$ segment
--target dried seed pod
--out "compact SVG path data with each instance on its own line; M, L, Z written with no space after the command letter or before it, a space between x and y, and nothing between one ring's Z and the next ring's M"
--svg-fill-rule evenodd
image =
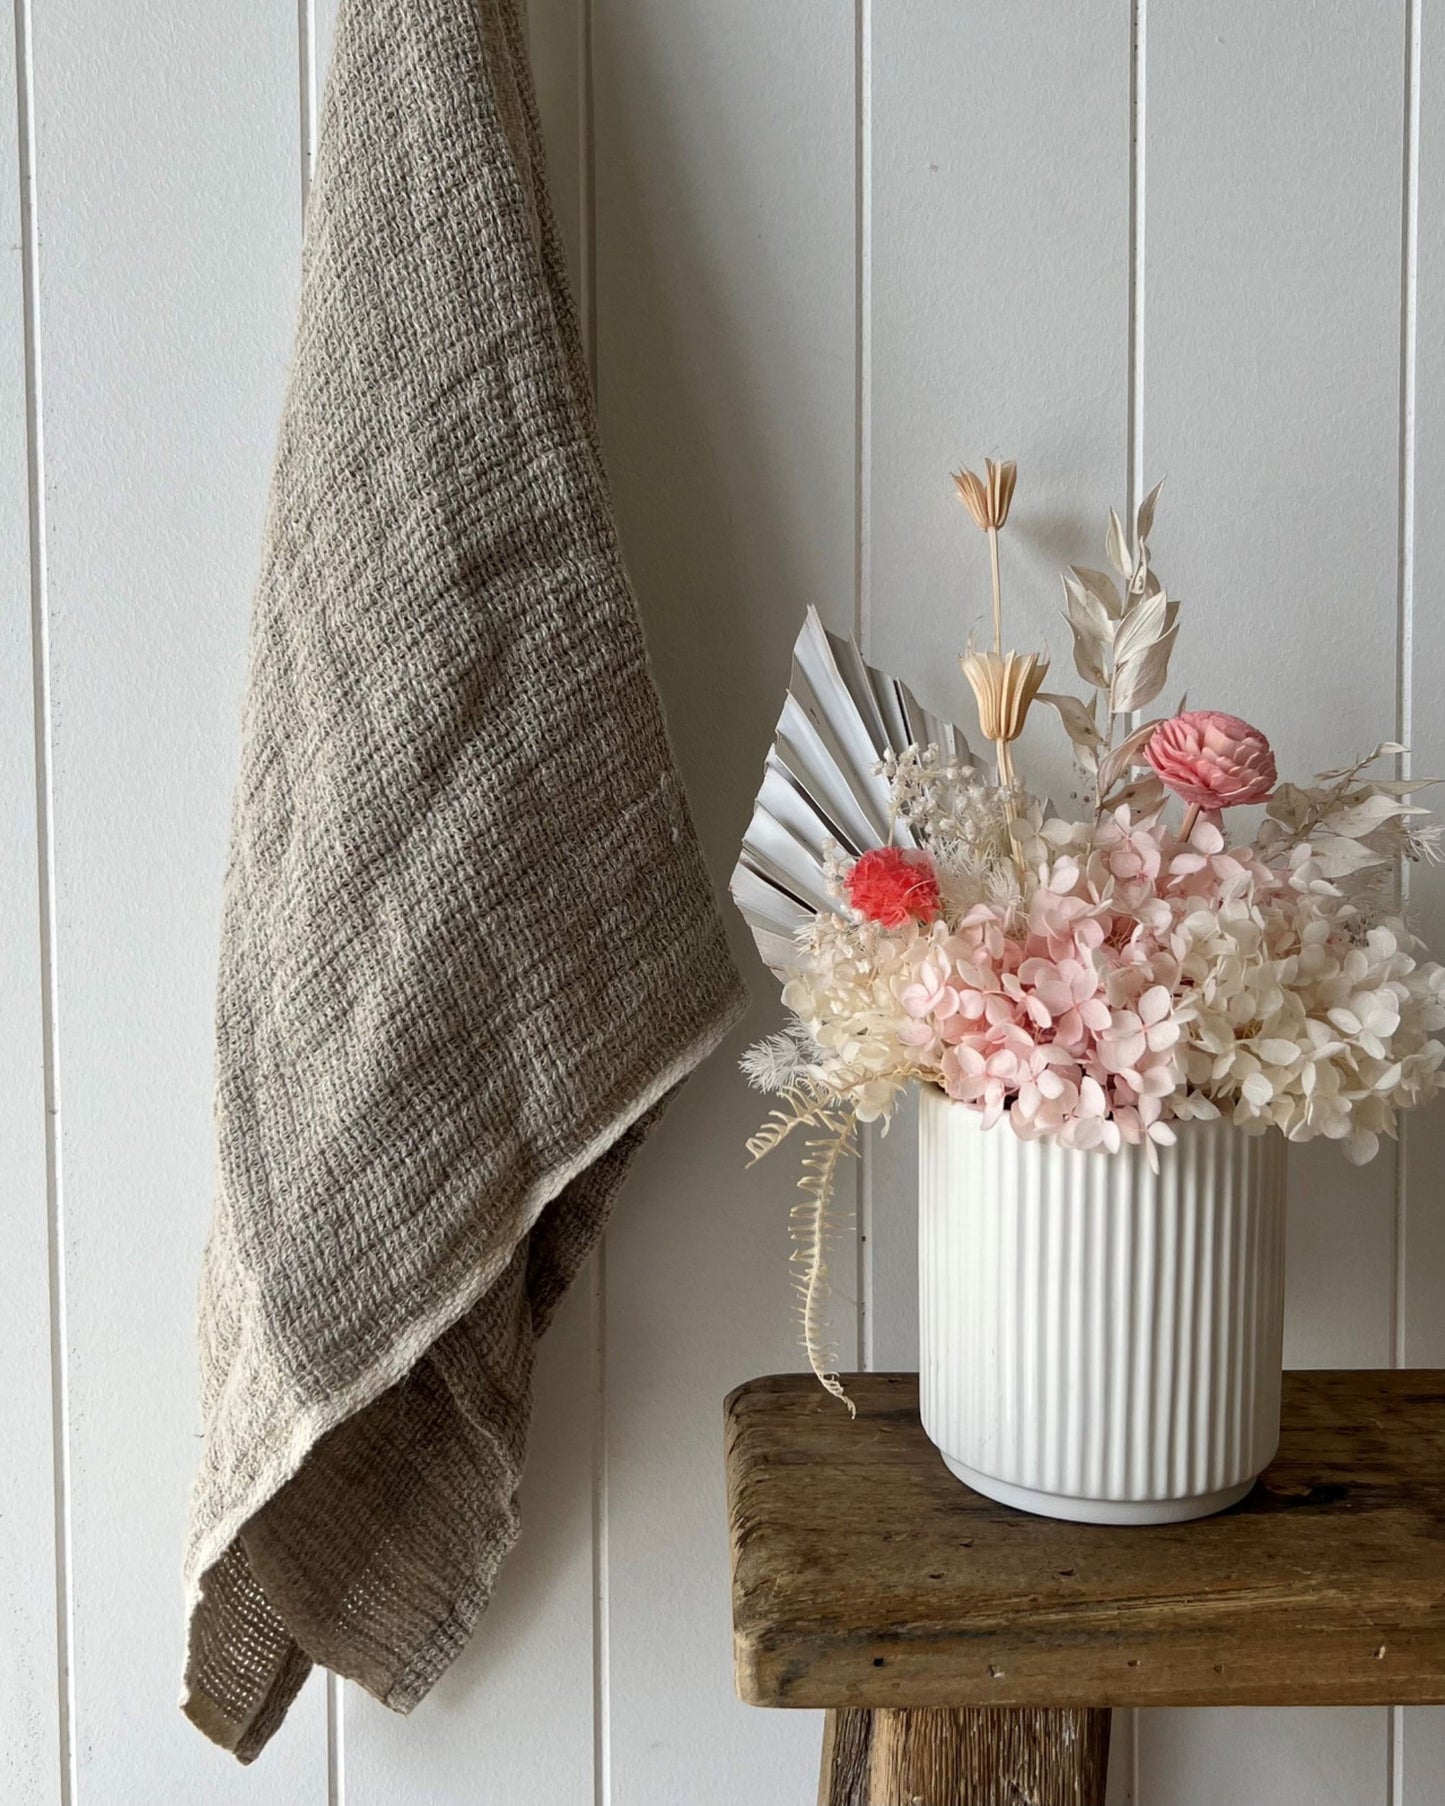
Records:
M986 482L967 468L955 473L953 479L959 494L979 528L984 531L1001 529L1007 520L1017 478L1017 466L1013 460L997 461L988 458L986 462Z
M1048 669L1048 660L1039 654L1010 652L976 652L971 650L960 657L960 664L976 698L983 735L996 745L1006 745L1017 739L1022 732L1029 708L1040 688Z

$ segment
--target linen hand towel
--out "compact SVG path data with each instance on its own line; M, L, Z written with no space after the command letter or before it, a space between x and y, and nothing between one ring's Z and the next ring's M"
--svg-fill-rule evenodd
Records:
M183 1708L208 1736L250 1761L275 1731L313 1662L327 1665L402 1712L417 1703L466 1641L515 1534L534 1341L600 1231L618 1182L669 1093L736 1019L742 1000L671 757L609 511L582 356L547 195L521 21L511 0L342 0L307 221L299 334L282 422L253 628L241 767L225 893L218 1009L218 1193L201 1286L203 1441L185 1561L190 1625Z

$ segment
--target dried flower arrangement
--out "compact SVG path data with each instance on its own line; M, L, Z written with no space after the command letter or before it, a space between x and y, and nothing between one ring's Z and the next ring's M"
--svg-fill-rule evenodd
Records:
M1155 574L1149 547L1158 489L1139 508L1132 542L1111 510L1105 546L1116 576L1080 565L1063 574L1064 613L1087 698L1043 691L1047 659L1004 649L999 543L1015 489L1015 465L988 461L984 480L965 469L953 480L989 545L994 645L961 656L993 768L811 616L733 891L782 983L790 1026L747 1051L743 1072L780 1103L748 1148L756 1160L800 1130L807 1147L794 1228L808 1359L825 1386L841 1396L823 1327L829 1197L861 1122L886 1121L906 1086L925 1082L1015 1134L1089 1151L1172 1143L1175 1122L1223 1116L1249 1130L1340 1140L1352 1160L1369 1160L1400 1114L1440 1088L1445 970L1422 957L1397 905L1400 861L1438 858L1435 835L1410 797L1423 781L1369 773L1405 749L1391 742L1305 786L1279 782L1266 736L1232 715L1202 709L1137 721L1165 687L1180 611ZM1036 702L1056 710L1094 803L1080 821L1057 816L1017 778L1012 751ZM1262 803L1263 815L1248 836L1226 834L1223 811Z

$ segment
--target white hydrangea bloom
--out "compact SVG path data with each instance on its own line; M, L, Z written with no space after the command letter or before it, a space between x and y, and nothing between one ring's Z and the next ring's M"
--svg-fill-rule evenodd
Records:
M1445 1048L1433 1036L1445 1023L1445 969L1415 957L1419 947L1398 918L1366 926L1355 907L1340 897L1309 888L1279 890L1261 901L1241 895L1213 911L1198 907L1183 917L1174 933L1183 979L1192 986L1196 1006L1183 1061L1190 1089L1246 1127L1275 1126L1296 1142L1321 1136L1342 1141L1350 1158L1362 1162L1374 1156L1381 1135L1395 1135L1397 1115L1436 1091Z

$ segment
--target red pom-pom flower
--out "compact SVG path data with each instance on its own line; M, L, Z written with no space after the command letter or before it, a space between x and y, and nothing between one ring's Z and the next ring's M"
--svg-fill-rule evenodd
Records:
M860 857L845 880L849 903L864 917L893 929L910 921L931 922L940 914L940 893L934 868L927 854L888 846L867 851Z

